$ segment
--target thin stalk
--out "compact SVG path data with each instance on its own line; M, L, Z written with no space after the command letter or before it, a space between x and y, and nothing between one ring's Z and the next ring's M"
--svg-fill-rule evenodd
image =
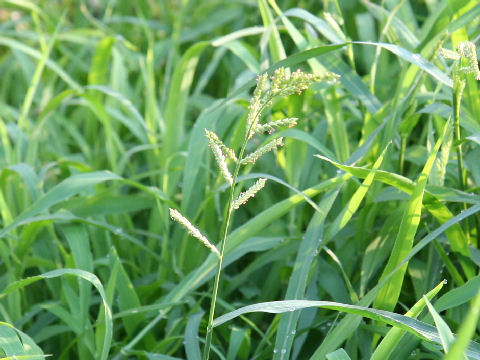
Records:
M464 171L462 149L461 141L460 122L460 108L463 91L465 87L465 81L457 78L453 81L455 81L453 92L454 121L455 131L456 140L458 143L456 150L457 154L458 170L459 180L460 189L464 191L466 184L466 180Z
M224 255L226 239L228 232L228 228L229 228L233 211L231 208L231 204L233 203L234 197L235 186L240 167L240 160L237 160L233 176L233 181L231 186L226 210L227 214L223 223L222 230L222 236L220 254L219 262L217 268L217 272L215 277L211 303L207 328L207 332L205 346L203 356L203 360L208 360L209 356L213 332L213 323L217 297ZM248 139L247 136L243 142L239 157L241 159L244 153Z
M207 331L204 350L202 360L208 360L209 358L210 350L213 332L213 322L221 274L225 248L226 240L228 234L228 230L230 225L233 211L231 205L234 201L235 187L241 165L241 161L245 152L245 151L255 121L253 121L245 135L245 136L235 167L233 175L233 179L227 203L226 212L222 226L220 252L219 261L213 287L209 316L207 327ZM258 118L265 108L269 101L266 101L264 105L259 110L254 119Z
M401 144L399 160L399 173L402 175L404 175L404 165L406 149L407 141L407 134L402 134L401 137Z
M460 113L461 101L463 93L465 86L465 80L460 78L459 74L454 75L453 100L453 110L455 133L455 137L457 144L456 148L458 169L459 185L461 190L465 192L467 180L466 171L464 168L461 139L460 122ZM472 242L470 239L469 223L468 219L465 219L465 233L468 243ZM467 210L467 204L463 202L462 210Z
M260 126L257 130L257 125L264 110L272 104L273 97L282 96L287 96L295 93L299 94L304 90L308 88L313 81L319 81L320 77L316 75L305 75L299 70L293 73L291 73L284 68L276 69L274 74L271 78L272 81L271 88L268 92L264 93L268 74L264 73L262 77L257 78L257 87L255 91L249 107L250 111L247 118L247 127L241 148L238 156L235 161L235 169L232 177L224 162L225 160L223 154L217 154L223 150L215 150L214 145L212 149L222 170L222 174L231 185L228 199L224 211L225 215L221 227L221 241L219 255L219 261L213 287L204 351L202 356L203 360L208 360L210 351L213 333L213 323L225 250L227 237L232 218L233 212L237 207L234 203L234 198L237 180L241 165L246 163L253 162L264 153L281 144L281 138L261 148L244 158L244 154L248 141L256 131L263 132L266 128ZM336 75L330 74L331 79L336 80ZM263 186L263 184L256 190L252 190L252 195ZM239 203L244 201L239 197ZM258 183L249 189L253 189Z

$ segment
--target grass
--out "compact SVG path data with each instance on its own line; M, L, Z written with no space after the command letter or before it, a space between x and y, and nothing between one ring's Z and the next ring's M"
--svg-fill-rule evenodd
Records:
M480 359L478 316L479 312L480 170L480 99L475 47L478 43L480 5L475 1L322 1L243 1L239 2L207 1L0 1L0 359L202 359L285 359ZM339 74L337 83L316 82L299 94L275 98L267 108L255 109L257 75L292 74L299 68L306 74ZM174 208L202 234L203 245L169 217ZM274 125L276 132L250 136L252 122ZM272 148L253 163L241 160L265 146ZM282 136L284 147L269 146ZM224 160L230 148L237 157Z

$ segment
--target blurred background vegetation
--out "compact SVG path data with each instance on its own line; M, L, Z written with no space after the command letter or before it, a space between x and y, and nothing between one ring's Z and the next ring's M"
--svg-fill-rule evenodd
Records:
M251 303L298 298L371 306L403 314L446 278L437 307L450 330L457 332L469 313L469 303L478 291L480 148L480 95L477 81L470 75L465 78L465 90L460 95L451 78L454 61L439 57L441 47L451 50L467 39L478 45L480 5L475 1L434 0L416 1L345 1L89 0L0 0L0 304L1 336L10 339L0 346L4 356L51 354L53 359L198 359L203 343L215 257L168 218L168 207L180 208L210 239L218 239L226 188L207 149L204 128L215 130L228 146L237 149L243 134L248 104L257 74L282 66L313 72L333 71L342 77L337 85L316 84L305 94L275 102L267 118L299 117L297 129L282 129L286 147L265 157L241 174L246 183L261 175L270 177L267 187L234 216L217 315ZM228 359L319 358L343 348L351 359L369 359L389 329L380 322L315 307L288 315L254 314L215 329L213 358ZM442 345L408 334L389 343L391 359L443 358ZM413 257L396 283L398 294L376 295L387 264L396 265L408 255ZM432 171L426 167L439 137L443 143ZM399 256L393 250L402 231L409 233ZM365 179L374 166L384 171L380 177ZM417 186L422 172L429 178L425 188ZM454 124L442 139L443 128L450 117ZM476 322L466 340L478 338ZM434 324L425 309L418 319ZM354 209L345 223L340 221L351 205ZM393 45L354 44L350 41L376 42ZM448 231L433 232L450 220ZM255 139L258 146L271 139L267 136ZM413 208L414 194L420 194L420 203ZM307 189L308 202L297 192ZM332 162L315 158L318 153ZM417 250L411 248L427 238Z

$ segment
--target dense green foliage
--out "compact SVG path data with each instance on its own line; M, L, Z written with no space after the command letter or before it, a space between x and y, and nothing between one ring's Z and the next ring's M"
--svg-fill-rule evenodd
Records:
M0 359L58 359L200 359L205 342L211 342L210 359L457 359L480 358L478 315L480 311L480 251L480 76L474 47L480 38L480 4L475 0L384 1L166 0L0 0ZM277 126L275 133L256 134L246 143L249 106L258 75L283 67L324 76L328 71L341 76L335 84L319 80L302 93L274 99L259 121L263 123L296 117L296 127ZM228 178L209 149L205 128L215 133L223 150L248 154L282 136L284 145L264 154L256 163L240 167L232 194ZM217 247L213 252L170 219L170 208L177 209ZM223 227L232 200L260 179L264 188L236 209ZM220 252L223 265L218 281L214 283ZM214 320L208 317L212 297L216 306Z

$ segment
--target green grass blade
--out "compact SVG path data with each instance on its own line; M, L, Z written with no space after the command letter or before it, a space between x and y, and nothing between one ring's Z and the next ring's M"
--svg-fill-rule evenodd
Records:
M35 95L39 86L41 77L45 69L46 63L50 56L51 51L56 41L57 35L59 30L63 24L65 12L64 14L60 19L48 44L44 50L33 75L22 105L20 116L18 119L18 128L28 134L30 129L28 117ZM23 136L18 137L17 152L18 160L19 160L24 158L23 149Z
M185 340L184 340L186 355L188 360L197 360L201 359L201 354L200 347L198 339L198 331L201 320L205 312L200 312L190 316L185 329Z
M324 211L311 199L303 192L277 177L266 173L252 173L244 175L237 177L237 183L244 180L253 179L265 178L273 181L287 188L293 192L303 197L308 204L319 213L324 213Z
M138 308L142 305L131 280L120 259L115 248L112 247L109 254L110 264L110 268L117 268L118 272L116 276L116 284L115 288L118 296L117 301L119 310L122 312L128 311L130 309ZM143 322L144 318L143 314L138 313L131 316L123 317L122 321L129 338L133 337L139 325Z
M429 300L424 296L425 301L429 311L433 318L440 338L441 344L445 352L447 352L454 340L454 336L446 322L442 318L431 304Z
M202 170L199 164L204 156L208 144L204 129L212 129L224 111L221 101L217 101L211 106L203 111L195 123L190 133L190 140L188 146L188 153L183 171L182 206L182 212L188 217L193 217L200 205L202 197L202 193L196 189Z
M278 6L274 0L268 0L270 4L278 16L280 17L290 36L300 50L304 50L310 47L307 41L300 32L295 26L284 14ZM318 73L325 73L325 68L321 64L316 58L312 58L307 61L313 72ZM337 42L346 42L344 40Z
M343 117L343 113L340 108L340 103L335 88L331 87L324 92L323 95L326 116L330 131L332 135L332 140L338 160L339 159L343 162L349 158L350 154L348 138L345 122Z
M378 98L373 94L370 91L368 87L357 73L350 68L346 63L342 61L338 55L334 54L326 54L322 59L322 64L330 71L340 75L340 82L350 94L359 99L368 111L372 114L376 114L382 108L382 104Z
M164 115L165 119L165 128L164 141L162 151L162 162L167 162L178 149L184 134L184 122L187 105L187 101L195 70L201 54L209 44L208 42L198 42L187 50L176 67L172 77L167 103Z
M449 87L453 87L453 83L451 79L443 72L434 65L429 62L420 55L411 52L397 45L385 43L365 42L352 42L355 44L359 44L375 46L379 46L391 52L401 58L417 66L429 74L441 83Z
M456 224L447 230L447 236L453 251L463 255L460 259L462 267L469 278L474 276L474 270L471 264L465 259L470 257L470 253L466 237L460 225ZM375 179L392 186L410 195L413 193L414 183L409 179L397 174L387 172L382 170L378 170L375 175ZM452 218L453 216L449 209L428 192L426 192L424 205L429 212L442 224ZM314 156L327 161L339 168L359 178L365 178L370 173L368 169L340 164L319 154ZM464 283L462 279L455 279L460 284Z
M147 137L149 134L149 130L146 124L145 120L140 113L135 107L133 103L126 97L122 94L106 86L100 85L92 85L90 86L86 86L84 90L95 90L112 98L113 99L118 100L119 103L127 109L131 117L127 117L123 118L118 116L116 117L143 143L145 143L148 141ZM112 114L112 109L108 107L104 107L109 114Z
M30 196L33 201L36 201L41 194L42 193L40 189L38 189L38 184L40 180L32 167L24 163L21 163L9 166L8 169L17 173L21 176L24 181L27 188ZM4 171L8 171L5 168Z
M399 342L405 333L400 329L396 328L392 328L382 340L378 345L372 355L371 360L379 360L388 359L395 347ZM425 297L423 297L404 315L410 317L415 318L420 315L426 305ZM430 300L437 295L439 291L443 288L444 283L443 281L429 292L426 296L427 299Z
M0 347L7 359L29 359L34 360L43 359L47 357L33 340L27 335L9 324L0 321Z
M236 40L232 40L222 45L229 50L239 58L245 65L249 69L254 73L260 73L261 71L260 65L258 60L250 53L248 48L242 43Z
M231 33L227 35L222 36L212 41L212 46L217 47L222 46L230 42L241 38L244 37L262 34L266 31L264 26L252 26L254 27L249 27L238 30Z
M406 193L411 194L414 188L414 182L407 178L397 174L381 170L377 170L375 175L375 179L392 186ZM338 168L347 172L355 176L363 179L367 177L370 173L369 169L341 164L326 157L322 155L314 155L321 159L329 162Z
M327 241L332 240L335 235L348 223L354 214L355 214L374 180L376 172L380 167L383 161L386 152L389 147L388 145L382 153L375 162L369 174L365 178L361 185L355 192L347 204L340 213L335 219L331 225L325 237Z
M463 323L460 328L456 339L451 346L448 352L444 358L444 360L455 360L464 357L467 351L469 342L473 338L478 322L480 315L480 292L478 292L473 301L470 310L466 316Z
M215 328L241 315L256 312L263 312L276 314L300 310L311 307L316 307L338 311L357 315L382 322L409 332L420 338L441 344L441 340L438 332L435 327L407 316L402 315L386 311L359 306L326 301L296 300L286 300L282 301L278 301L259 303L243 307L223 315L215 319L214 324ZM470 342L467 352L468 355L478 359L480 356L480 344L474 342Z
M295 17L303 20L309 23L323 35L327 39L332 43L341 43L345 41L326 21L301 8L293 8L284 12L284 15L290 17Z
M18 41L6 37L0 36L0 44L20 51L40 61L43 56L41 52ZM64 69L55 62L49 59L46 59L45 66L49 68L53 71L64 81L71 87L76 90L80 90L81 86L74 80L71 77Z
M346 351L342 348L340 348L333 352L326 355L327 360L351 360Z
M265 27L267 32L270 32L269 37L269 42L268 42L272 59L274 63L286 58L286 54L280 36L279 32L276 25L269 7L266 0L258 0L258 4L261 16Z
M309 224L304 237L300 244L295 262L294 270L290 276L289 283L285 297L287 299L300 299L304 297L306 288L308 284L308 279L312 264L322 240L322 236L325 219L339 193L341 185L324 195L319 205L323 212L316 212ZM295 312L282 315L278 327L275 348L281 350L274 354L273 359L285 359L289 357L294 338L291 333L296 329L299 316L299 312Z
M109 83L108 78L110 66L110 58L113 47L115 43L115 37L107 36L99 41L96 48L95 53L92 60L90 71L88 75L88 85L105 85Z
M331 159L336 159L335 154L319 141L309 134L301 130L295 129L288 129L278 133L278 136L295 139L303 142L309 145L322 154L327 157Z
M87 232L84 226L77 225L68 225L61 228L67 240L73 256L76 268L90 272L93 272L93 258L90 248L90 244ZM76 320L80 329L88 329L91 333L91 326L88 322L91 296L91 285L87 282L80 282L79 287L79 299L78 306L71 306L70 311L76 316ZM76 297L75 293L70 298Z
M5 236L10 230L29 218L37 215L50 207L75 195L89 187L105 181L122 179L118 176L108 171L100 171L83 174L73 175L54 187L44 195L37 200L34 204L19 215L12 224L0 231L0 237Z
M0 294L0 298L1 298L16 290L21 289L31 284L40 280L61 277L65 275L69 275L84 279L92 284L97 290L102 298L103 312L105 323L105 333L99 356L100 360L107 360L110 349L113 332L113 326L111 310L108 304L104 288L97 276L89 272L77 269L58 269L39 275L20 280L8 285Z
M360 300L358 304L362 306L368 306L373 302L380 289L384 286L397 271L422 249L451 227L457 225L461 221L470 216L480 211L480 205L475 205L467 210L457 215L453 218L447 221L430 233L415 245L408 255L395 269L382 280ZM343 343L348 336L355 331L360 324L362 318L352 315L348 315L339 322L336 326L327 336L322 343L317 349L311 359L316 360L324 359L325 355L334 350Z
M419 41L415 35L407 25L397 16L391 17L391 12L376 4L370 3L365 3L365 6L373 16L378 19L384 21L388 18L392 20L389 23L391 29L400 40L402 44L408 45L409 48L415 48L419 45Z
M239 352L245 350L241 348L245 338L248 336L247 330L246 329L242 329L235 327L233 327L229 341L229 345L226 360L234 360L238 358L239 356Z
M468 302L475 297L480 287L480 275L472 278L465 284L451 290L439 298L435 303L435 307L439 313L440 312L456 307Z
M437 153L443 141L447 126L445 126L436 143L434 148L430 154L414 189L412 193L411 199L403 216L392 253L384 270L382 276L391 273L410 251L412 247L414 238L420 221L424 190ZM407 265L406 263L402 269L395 274L383 288L379 293L374 304L375 307L389 310L393 310L397 302L402 286Z

